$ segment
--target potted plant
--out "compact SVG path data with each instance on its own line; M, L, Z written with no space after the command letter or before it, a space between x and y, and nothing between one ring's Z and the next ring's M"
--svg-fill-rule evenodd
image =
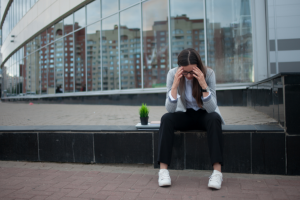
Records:
M139 111L141 123L143 125L148 125L148 120L149 118L148 113L149 115L149 110L146 104L142 104L142 105Z

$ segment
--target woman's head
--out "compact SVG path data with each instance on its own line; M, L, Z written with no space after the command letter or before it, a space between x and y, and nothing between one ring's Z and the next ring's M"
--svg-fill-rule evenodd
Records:
M206 76L206 69L202 62L201 58L198 52L195 50L191 48L187 48L180 52L180 53L178 56L178 61L177 63L179 67L183 67L184 72L183 74L186 78L190 80L193 79L193 72L192 74L193 67L198 67Z
M201 98L202 94L201 88L197 80L193 75L193 67L198 67L202 72L205 78L206 76L206 68L203 64L200 56L198 52L195 50L191 48L187 48L180 52L178 56L178 61L177 63L179 67L183 67L183 74L185 78L189 80L193 80L193 85L192 94L195 99L196 99L197 103L200 107L203 103ZM180 87L181 89L184 87L185 83L184 84L184 79L181 79L180 83Z

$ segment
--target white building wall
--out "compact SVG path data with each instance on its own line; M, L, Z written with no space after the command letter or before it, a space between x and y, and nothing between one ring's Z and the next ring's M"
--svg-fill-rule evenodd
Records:
M268 0L268 11L269 29L270 63L270 76L281 72L300 72L300 0Z
M6 39L3 43L1 50L2 54L4 60L15 50L22 45L29 39L48 26L62 16L72 12L78 7L84 4L86 0L39 0L25 15L18 23L10 33ZM11 35L15 35L14 42L11 42L12 38Z

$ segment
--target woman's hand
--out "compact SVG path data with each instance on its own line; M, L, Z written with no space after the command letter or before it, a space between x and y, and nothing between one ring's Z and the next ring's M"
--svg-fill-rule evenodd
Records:
M183 67L179 67L174 77L173 83L171 91L171 94L174 99L177 99L177 89L179 85L181 77L183 76L182 74L183 70Z
M193 75L198 81L202 89L203 89L207 88L207 84L205 80L204 74L202 72L198 67L194 67L193 70L194 74Z
M183 68L184 67L179 67L174 77L172 88L176 88L177 89L178 85L179 87L180 80L183 75L182 76Z

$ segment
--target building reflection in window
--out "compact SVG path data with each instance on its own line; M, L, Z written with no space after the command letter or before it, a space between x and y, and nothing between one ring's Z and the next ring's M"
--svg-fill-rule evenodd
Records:
M55 69L55 87L56 93L63 93L63 88L64 70L63 64L64 54L63 56L64 50L63 50L64 48L63 39L59 39L61 40L56 41L54 45L55 49L55 53L54 55L55 61L54 59Z
M144 86L145 88L162 87L166 87L166 76L169 69L168 42L168 15L167 17L168 9L168 5L167 0L153 0L142 3L143 15L143 74Z
M177 67L177 57L180 52L184 49L189 48L194 48L200 55L203 63L205 64L205 46L204 41L205 43L204 32L204 11L203 4L204 4L203 0L188 0L184 1L178 0L170 0L171 8L171 42L172 68Z
M73 31L73 14L70 15L63 20L64 22L64 33L65 35Z
M103 71L102 69L103 77L103 90L110 90L119 89L119 69L118 42L118 14L116 14L102 21L102 39L101 43L102 47L102 61Z
M55 56L55 52L54 43L50 43L52 44L48 45L48 50L46 54L47 54L48 72L47 78L48 84L48 94L54 94L55 92L55 82L54 84L55 77L54 79L55 74L54 70L55 70L54 64ZM49 28L48 31L49 32L50 32Z
M81 92L86 91L86 75L85 56L85 28L84 28L75 32L74 34L75 50L74 48L75 57L74 55L75 61L74 71L75 75L75 91L77 92ZM73 51L73 48L70 47L70 51Z
M101 60L100 31L100 22L98 22L87 27L87 81L88 85L87 90L90 91L94 91L101 90Z
M74 92L74 55L73 51L74 47L73 34L70 34L64 38L64 92Z
M47 54L47 48L42 48L39 52L39 65L40 67L39 72L40 76L39 77L41 89L41 94L47 94L47 82L48 84L47 77L48 71Z
M85 7L80 8L82 9L77 10L74 14L74 30L80 29L81 28L85 26L86 24L85 8Z
M253 82L253 70L252 39L251 21L249 0L234 0L229 2L220 0L207 0L206 4L207 6L207 38L208 66L212 67L215 70L216 74L217 83L230 83L249 82Z
M139 5L137 5L120 13L120 54L121 62L121 89L141 88L141 58L140 35L140 18L141 14Z
M63 20L59 22L54 25L54 29L55 39L58 39L62 37L63 35L63 26L64 28Z

